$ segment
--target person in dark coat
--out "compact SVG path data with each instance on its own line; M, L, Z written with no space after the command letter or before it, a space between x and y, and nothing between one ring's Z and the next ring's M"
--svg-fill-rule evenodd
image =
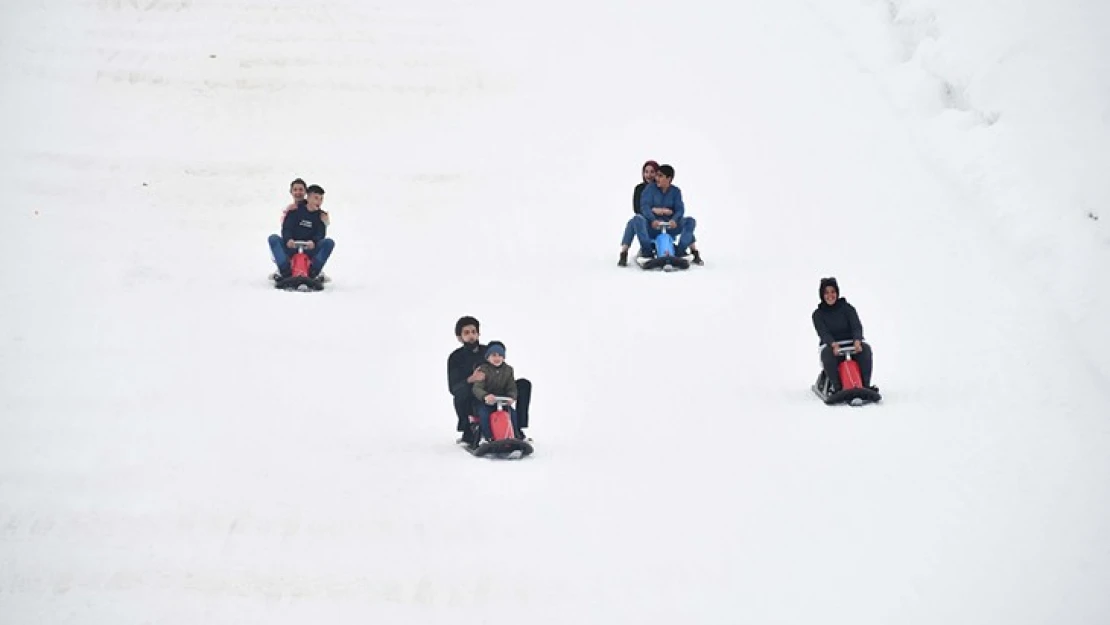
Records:
M832 277L820 280L819 293L821 301L812 315L813 324L821 342L821 350L820 355L825 374L832 384L834 393L842 389L838 369L840 349L836 342L852 340L856 352L852 358L858 362L863 385L877 391L870 383L873 362L871 349L864 339L863 328L856 309L845 299L841 297L837 280Z
M447 361L448 389L452 395L457 419L457 431L462 432L464 442L472 445L478 442L470 440L469 416L478 416L478 403L473 394L474 385L485 380L485 375L480 369L482 364L486 362L487 346L480 343L480 323L474 316L463 316L456 321L455 328L456 338L462 345L450 354ZM517 395L516 409L517 415L517 426L521 438L525 438L523 431L529 424L528 411L532 387L531 381L525 378L516 379Z
M633 215L627 223L621 242L621 249L618 262L618 266L626 266L629 248L635 236L634 225L635 217L640 214L640 202L644 189L649 185L653 185L659 166L655 160L647 160L641 168L642 180L634 189L633 200ZM640 255L648 258L652 256L650 249L641 249Z

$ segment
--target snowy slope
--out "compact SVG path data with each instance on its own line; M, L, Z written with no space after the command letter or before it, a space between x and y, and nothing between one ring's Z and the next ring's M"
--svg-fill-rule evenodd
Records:
M1085 366L1110 379L1110 335L1103 320L1110 303L1110 292L1097 286L1110 263L1110 231L1106 226L1110 132L1110 61L1101 27L1110 17L1110 4L1088 0L1025 3L1010 6L987 0L888 0L839 3L811 3L843 49L862 70L872 75L887 100L910 121L912 139L925 162L947 183L961 186L976 197L976 208L965 215L984 224L989 238L1007 248L1006 259L1015 272L1029 277L1027 284L1077 331Z
M614 3L528 7L510 3L140 2L5 6L7 33L0 43L6 222L14 225L0 317L0 621L18 623L472 623L529 621L539 623L1100 623L1109 615L1109 394L1101 365L1084 346L1107 340L1059 324L1059 310L1030 294L1018 253L996 231L982 192L950 182L919 149L923 121L890 104L888 87L860 65L824 14L801 2L716 4ZM502 339L517 373L533 380L536 456L520 463L478 462L455 448L443 370L455 318L477 314L486 340ZM614 265L637 167L646 157L674 163L708 263L682 275L648 275ZM885 405L856 410L825 408L806 389L818 371L810 316L823 275L837 275L873 341ZM336 244L330 290L310 296L272 291L266 245L296 175L324 185ZM860 19L852 36L879 42L883 24ZM657 30L668 44L651 56L642 49Z

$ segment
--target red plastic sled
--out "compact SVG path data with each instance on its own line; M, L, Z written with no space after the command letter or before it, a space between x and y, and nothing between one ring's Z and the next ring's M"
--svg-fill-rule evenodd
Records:
M291 276L275 280L275 287L287 290L303 290L302 286L309 290L318 291L324 289L321 280L310 277L311 259L304 251L307 246L308 241L294 241L296 251L290 259Z
M839 363L838 368L842 390L861 389L864 387L862 381L861 373L857 362L851 358L850 353L847 358Z
M832 384L827 380L823 370L819 373L815 384L811 387L814 393L823 401L829 405L845 403L856 406L882 401L882 396L877 390L863 386L859 365L852 357L855 352L853 341L838 341L839 351L843 358L838 365L841 390L832 393Z
M507 397L497 397L497 410L491 413L490 424L492 440L483 442L473 449L468 449L473 455L481 457L489 456L504 459L517 459L532 454L534 449L528 441L517 438L512 422L511 415L506 406L511 399ZM470 420L472 427L477 427L478 418L471 415Z
M298 248L298 251L292 256L290 264L292 277L303 278L308 278L311 265L311 259L304 253L302 249Z
M490 419L491 431L493 435L493 440L498 441L515 438L515 433L513 427L510 413L506 410L501 409L492 413Z

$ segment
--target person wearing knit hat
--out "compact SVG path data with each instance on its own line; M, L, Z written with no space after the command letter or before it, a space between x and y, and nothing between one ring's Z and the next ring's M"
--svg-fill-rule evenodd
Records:
M835 277L821 278L819 286L820 303L812 315L813 324L819 338L821 347L821 360L827 379L832 383L833 391L837 392L842 388L838 369L840 350L836 342L852 340L856 353L852 358L858 362L863 385L877 391L877 387L872 387L870 382L873 364L872 351L864 337L862 325L856 309L844 298L840 296L840 289Z
M496 397L508 397L513 398L508 407L515 432L518 438L524 438L518 424L518 417L515 405L519 396L513 368L505 362L506 350L504 344L499 341L491 341L485 351L486 362L479 366L479 370L483 375L482 379L476 382L473 387L473 394L480 402L478 412L481 436L487 440L492 440L490 417L495 409Z
M674 252L677 257L685 257L688 249L693 255L692 263L699 265L704 264L696 245L694 233L696 226L696 219L685 215L685 207L681 189L672 184L675 174L674 167L666 163L658 167L654 184L646 186L641 196L639 214L633 218L633 229L642 249L649 249L653 241L661 232L661 224L667 224L668 233L678 233L678 238Z
M648 160L643 165L641 169L642 181L634 188L633 201L633 216L627 223L621 242L621 248L618 265L627 266L627 256L632 242L635 237L634 224L635 217L639 214L640 210L639 206L643 191L649 185L653 185L659 165L655 160ZM640 254L646 258L651 258L651 249L641 249Z

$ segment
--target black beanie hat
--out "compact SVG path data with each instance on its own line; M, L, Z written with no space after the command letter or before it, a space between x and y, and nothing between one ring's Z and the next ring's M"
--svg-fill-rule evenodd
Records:
M826 287L830 286L834 288L839 298L840 290L837 281L835 277L821 278L819 289L819 298L823 300L824 292Z
M480 325L478 320L472 316L463 316L456 321L455 328L455 335L459 338L464 327L472 324L476 329L480 331Z

